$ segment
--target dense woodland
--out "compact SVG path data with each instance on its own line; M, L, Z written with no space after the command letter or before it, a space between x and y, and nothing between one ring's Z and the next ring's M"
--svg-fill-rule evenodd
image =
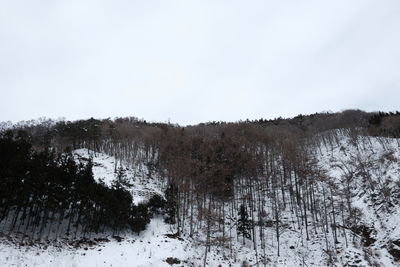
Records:
M304 233L308 239L311 232L320 232L336 241L330 244L326 236L326 251L328 260L333 262L335 242L349 242L344 229L349 229L361 235L365 232L357 221L357 211L352 208L350 201L355 177L363 174L368 181L368 175L362 165L356 163L348 169L343 181L331 181L317 165L313 154L316 148L335 146L342 135L355 139L361 136L400 137L400 113L369 113L357 110L350 110L339 113L318 113L311 115L302 115L289 119L279 118L271 120L239 121L234 123L212 122L186 127L163 123L150 123L133 117L100 120L60 121L45 120L24 122L14 125L4 123L0 126L3 130L0 141L0 220L8 220L6 231L17 231L43 238L48 225L60 225L61 220L68 224L63 233L57 232L56 236L69 234L99 232L109 230L118 232L128 229L139 231L145 228L151 214L162 208L166 222L176 225L177 233L192 236L202 230L205 234L205 259L211 246L232 247L231 242L236 239L244 243L251 241L261 260L265 255L265 228L274 229L278 256L280 235L287 226L285 219L288 213L292 215L298 228L304 229ZM115 156L119 160L133 166L139 163L145 163L151 173L158 173L168 184L165 193L165 202L158 196L147 204L132 206L132 197L117 184L110 188L93 181L90 162L76 164L69 151L79 148L85 148ZM396 194L371 180L368 189L384 196ZM388 198L388 210L395 200Z
M77 164L69 150L57 154L49 147L40 151L33 151L30 137L20 129L16 135L11 131L7 131L0 136L0 218L2 230L11 232L16 231L32 237L44 238L70 236L76 238L77 233L86 235L92 232L96 233L108 231L115 233L129 229L135 232L143 231L151 216L151 209L155 212L163 202L155 197L150 200L150 205L143 204L133 205L131 194L125 190L117 179L111 188L101 183L96 183L93 177L91 160ZM56 228L55 234L50 237L50 230L54 230Z

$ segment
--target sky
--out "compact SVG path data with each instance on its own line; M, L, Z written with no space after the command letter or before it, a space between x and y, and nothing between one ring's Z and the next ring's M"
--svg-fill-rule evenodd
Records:
M67 1L47 0L0 0L0 121L17 121L35 119L41 117L75 119L133 116L151 121L172 122L184 125L210 121L234 121L248 119L287 117L318 112L352 109L392 111L400 109L400 0L334 0L330 1L266 0L259 1L213 0L148 0L144 1L124 0L71 0Z

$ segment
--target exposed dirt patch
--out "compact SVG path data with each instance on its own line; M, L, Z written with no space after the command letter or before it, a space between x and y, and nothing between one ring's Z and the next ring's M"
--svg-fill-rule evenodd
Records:
M180 264L181 262L178 258L168 257L165 261L169 264L171 265L176 264Z

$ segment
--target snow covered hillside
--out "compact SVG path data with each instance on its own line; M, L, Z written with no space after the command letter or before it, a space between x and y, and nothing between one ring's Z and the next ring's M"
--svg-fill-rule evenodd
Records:
M304 171L312 172L317 181L305 181L313 185L313 191L308 191L307 185L302 193L307 196L297 209L290 200L278 197L281 189L275 190L261 188L258 192L263 199L258 202L264 206L251 209L254 223L252 235L254 239L245 238L238 232L238 216L240 209L235 203L244 203L257 190L245 191L246 180L235 184L235 200L221 205L206 201L208 206L215 205L224 218L213 219L214 214L210 211L208 224L199 222L189 223L190 217L181 223L182 234L178 237L176 225L165 224L161 215L152 219L146 230L137 235L131 233L119 236L108 235L74 242L63 240L33 244L20 242L17 235L3 235L0 242L0 266L171 266L275 266L377 266L400 266L400 143L398 139L366 136L359 135L354 137L346 133L336 133L337 140L322 140L318 146L311 146L308 161L310 168ZM132 195L135 204L145 202L154 194L162 195L167 185L155 172L150 173L146 165L128 166L109 155L84 149L73 151L76 160L86 162L92 159L94 179L111 187L118 178ZM311 206L311 213L302 213L302 204ZM199 216L192 209L191 217ZM251 189L257 185L249 184Z
M179 237L175 236L176 228L171 225L164 223L163 218L157 217L152 219L146 230L137 235L129 233L122 237L113 235L97 236L90 239L82 239L74 241L66 239L55 242L33 242L24 238L20 242L21 234L9 235L1 234L0 239L0 266L98 266L135 266L139 267L154 266L169 266L174 263L183 266L202 266L204 251L203 247L197 247L198 243L188 236ZM84 149L78 149L73 152L75 159L86 163L92 158L94 179L98 182L104 182L107 186L111 186L118 176L118 171L122 170L126 188L132 194L134 203L146 202L152 195L157 194L163 195L163 182L156 176L148 177L148 168L144 165L136 166L136 168L128 167L111 156L105 154ZM212 251L208 260L209 266L217 266L222 262L228 262L216 251ZM242 260L247 259L246 255L241 255Z
M92 170L93 170L94 179L98 182L103 182L110 187L118 178L119 175L123 185L130 193L131 193L135 204L148 200L152 195L157 194L162 195L162 192L165 185L157 175L153 173L150 175L148 168L145 164L139 164L133 167L128 166L122 162L115 159L115 157L102 153L96 152L86 149L79 149L72 152L77 161L88 162L89 159L92 159L93 166Z
M336 146L325 146L316 155L322 168L326 171L330 182L334 183L339 188L345 192L350 187L348 201L352 207L359 225L364 228L355 229L351 232L343 228L339 230L343 236L347 234L343 244L343 240L336 246L342 251L338 256L343 266L349 265L360 266L399 266L400 262L394 261L395 255L398 261L400 254L400 154L400 139L363 136L358 136L354 138L343 136ZM356 241L360 236L364 240L360 243Z

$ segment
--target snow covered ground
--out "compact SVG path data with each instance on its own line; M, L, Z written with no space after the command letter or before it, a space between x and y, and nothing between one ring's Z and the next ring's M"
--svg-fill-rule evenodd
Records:
M177 239L165 237L165 234L170 233L169 225L164 224L162 219L157 218L152 220L147 230L138 235L130 235L119 242L114 238L108 236L108 241L99 242L97 245L83 244L79 249L66 244L61 247L43 245L27 246L20 247L11 243L0 244L0 266L83 266L149 266L170 266L166 261L167 258L172 258L185 259L188 253L187 248L189 245L188 241L182 241Z
M329 146L325 147L316 155L320 165L326 172L329 178L336 183L339 188L345 189L346 177L350 177L352 192L351 205L359 211L357 215L359 222L373 230L370 235L375 241L370 246L360 246L358 242L349 242L354 239L350 231L342 231L347 232L349 241L347 248L340 244L341 250L339 256L343 265L366 266L400 266L400 263L393 262L393 257L388 253L392 240L400 240L400 143L398 139L380 137L360 136L355 140L347 136L341 136L338 145L333 147Z

